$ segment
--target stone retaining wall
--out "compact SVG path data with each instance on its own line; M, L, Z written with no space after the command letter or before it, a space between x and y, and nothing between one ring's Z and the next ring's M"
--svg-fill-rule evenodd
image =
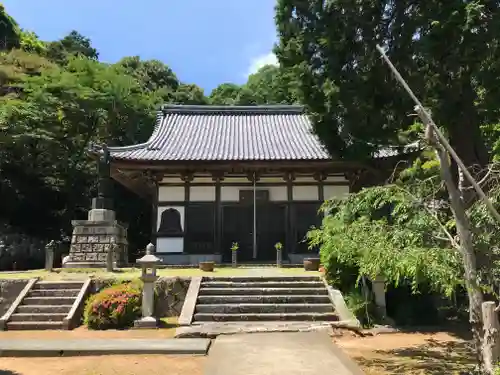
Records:
M27 279L23 279L19 280L16 279L12 280L0 280L0 318L5 313L10 306L15 300L19 294L24 288L28 281Z
M190 282L191 278L187 277L183 278L175 277L160 277L156 283L155 288L156 297L155 302L155 315L158 317L171 317L180 315ZM91 293L94 294L118 281L115 280L103 280L97 279L92 281ZM127 282L126 280L121 282Z

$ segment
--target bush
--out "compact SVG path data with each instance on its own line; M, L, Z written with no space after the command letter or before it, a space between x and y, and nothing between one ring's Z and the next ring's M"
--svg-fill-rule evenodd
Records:
M104 289L90 298L86 305L84 315L84 321L88 328L101 330L108 329L121 329L131 327L136 319L140 317L141 307L141 289L139 285L132 283L127 283L123 284L117 284Z

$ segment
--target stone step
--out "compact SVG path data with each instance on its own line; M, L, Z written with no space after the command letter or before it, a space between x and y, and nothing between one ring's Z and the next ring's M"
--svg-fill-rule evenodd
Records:
M202 322L211 321L296 321L294 322L303 321L337 321L338 319L337 314L333 313L266 313L240 314L236 313L232 314L230 313L226 314L222 313L194 313L194 321Z
M25 305L71 305L75 302L75 297L27 297L23 299L22 304Z
M215 288L319 288L324 287L323 282L319 281L258 281L246 282L224 281L209 281L207 282L202 282L200 287Z
M290 304L292 303L278 304L250 303L242 303L240 304L200 304L196 306L196 313L210 313L239 314L262 313L303 313L301 312L310 313L333 313L334 309L332 304Z
M216 295L220 296L229 295L328 295L327 288L323 287L321 288L200 288L199 295Z
M21 322L32 321L37 322L56 321L61 321L68 315L65 313L13 313L9 321L16 322Z
M200 304L221 304L244 303L321 303L331 303L329 297L326 295L245 295L229 295L225 296L203 295L199 295L197 303Z
M21 313L63 313L67 314L70 310L73 305L21 305L17 308L16 312Z
M265 281L274 282L283 282L300 281L304 282L309 281L322 281L321 277L317 276L238 276L224 277L208 276L203 278L203 282L267 282Z
M49 290L64 289L81 289L83 285L83 282L79 281L65 281L61 282L47 281L39 281L34 284L32 290L49 289Z
M56 321L26 321L22 322L18 321L9 321L6 325L8 330L59 330L63 329L63 322L59 321L55 322Z
M37 290L31 290L29 293L29 297L76 297L80 291L80 289L39 289Z

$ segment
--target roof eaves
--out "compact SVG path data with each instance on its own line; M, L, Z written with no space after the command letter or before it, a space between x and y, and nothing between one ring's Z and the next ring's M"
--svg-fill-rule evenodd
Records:
M304 114L304 107L297 105L269 105L247 106L221 106L199 105L184 105L164 104L161 109L165 115L168 114L180 114L191 115L198 114L196 115L205 114L207 115L212 114L221 114L219 113L230 114L242 113L249 114Z
M157 137L159 133L164 117L163 111L159 110L156 115L156 120L154 129L150 137L146 142L134 145L107 147L111 154L118 154L122 152L127 152L139 150L146 148L152 151L158 150L158 148L151 148L149 147Z

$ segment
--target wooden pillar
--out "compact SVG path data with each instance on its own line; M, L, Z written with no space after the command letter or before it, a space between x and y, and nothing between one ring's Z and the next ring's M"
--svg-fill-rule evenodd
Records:
M188 210L190 198L190 187L193 177L192 173L186 173L181 176L181 178L184 182L185 195L184 200L184 216L183 229L184 235L183 242L183 253L189 253L187 246L188 242L187 239L190 234L187 229Z
M286 239L287 253L295 253L296 247L294 235L294 224L293 199L293 183L294 177L293 173L285 173L284 179L286 182L287 194L286 217Z
M215 207L214 220L215 224L214 243L214 254L220 254L222 250L222 216L221 193L221 182L224 178L224 174L220 173L216 174L215 173L212 175L212 179L215 183Z
M151 195L152 199L152 203L151 232L151 242L156 244L156 240L158 227L158 215L159 193L159 182L163 179L163 174L155 174L149 170L147 173L148 182L151 184L152 193Z
M318 183L318 198L321 203L323 203L325 199L324 198L324 181L326 178L326 174L322 172L319 172L314 174L314 178Z

